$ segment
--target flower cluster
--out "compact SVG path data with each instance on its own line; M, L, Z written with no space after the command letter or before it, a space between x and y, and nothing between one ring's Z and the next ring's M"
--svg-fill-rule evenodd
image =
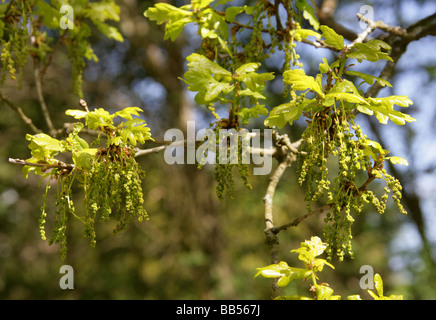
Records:
M312 204L323 199L331 207L325 218L324 238L330 244L327 253L330 259L335 254L341 261L346 253L352 255L352 248L351 243L352 235L351 228L354 221L353 212L360 213L365 203L372 203L381 215L385 210L388 198L391 191L401 213L406 213L400 202L401 196L401 184L383 169L383 164L387 151L376 146L376 152L373 151L375 142L371 141L362 132L360 126L355 124L353 114L343 112L344 108L337 109L333 107L309 115L308 125L303 135L305 142L303 148L307 155L300 156L298 170L298 181L300 185L306 184L306 198L307 209L310 213ZM385 193L379 198L371 191L367 189L367 184L376 179L381 179L386 182ZM332 159L335 159L338 165L331 167L331 171L338 170L334 177L327 165L333 165ZM366 182L361 182L366 176Z

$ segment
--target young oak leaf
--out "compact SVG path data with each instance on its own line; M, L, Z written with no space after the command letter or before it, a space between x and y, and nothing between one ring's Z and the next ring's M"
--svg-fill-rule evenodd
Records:
M381 51L381 49L390 50L391 46L381 40L373 39L365 43L357 43L352 46L352 51L346 54L348 58L355 58L360 62L364 59L373 62L384 59L386 60L393 61L391 57L385 52Z
M270 111L269 115L264 122L265 126L272 127L276 126L278 128L282 128L288 121L291 126L294 121L298 120L303 112L305 107L309 104L314 101L314 99L310 100L305 98L299 103L294 102L296 101L292 101L288 103L282 104L274 108Z
M403 296L401 295L396 295L384 296L383 289L383 282L381 277L378 273L374 275L374 285L377 292L377 294L370 290L367 290L370 295L375 299L373 300L403 300Z
M406 96L388 96L390 97L378 98L367 98L367 102L369 102L368 109L374 112L379 122L386 125L389 119L393 122L398 125L403 125L407 122L412 122L416 121L416 119L407 114L394 110L394 105L397 105L401 107L407 107L414 103ZM368 114L368 110L357 107L358 110Z
M139 112L140 112L144 111L140 108L138 107L128 107L114 113L114 117L116 117L118 116L124 119L128 120L132 120L132 115L139 116Z
M361 78L362 79L367 83L370 85L373 85L374 81L377 81L382 87L389 86L387 87L392 87L392 86L388 81L381 78L377 77L364 73L356 71L346 71L345 73L348 75L356 76Z
M249 119L252 118L256 118L260 115L264 115L264 116L268 114L268 110L262 105L256 105L250 108L243 108L239 111L237 113L243 124L247 124Z
M322 32L322 38L323 36L325 38L324 42L329 45L332 46L337 49L340 50L344 47L344 37L338 34L331 28L325 25L320 26L320 28Z
M214 100L222 93L226 94L231 91L230 81L232 80L232 73L218 65L218 64L199 54L194 53L187 57L189 70L184 75L185 79L181 79L188 85L188 89L191 91L198 92L195 99L199 103L206 104Z
M283 73L283 82L291 86L293 90L304 91L308 89L315 92L322 97L324 97L324 93L322 92L322 88L318 82L312 77L306 75L304 69L295 69L291 70L288 70Z
M44 133L39 133L34 135L26 134L26 139L30 142L28 147L31 151L32 157L37 160L46 161L54 156L59 153L65 151L65 147L59 140L55 139Z
M194 21L192 17L194 12L187 10L190 6L183 6L179 8L166 3L157 3L152 7L148 9L144 12L144 16L148 18L152 21L156 21L157 24L161 24L168 21L165 28L164 40L170 39L173 41L177 38L182 31L184 26L189 23Z
M307 1L301 0L297 0L296 3L297 8L301 11L302 11L303 15L304 18L309 21L309 23L313 26L315 30L319 30L320 24L315 13L313 9L308 3Z
M265 267L255 269L258 271L254 277L261 275L266 278L279 278L277 284L279 287L283 287L287 285L291 281L295 279L304 279L309 277L312 275L312 271L307 269L298 268L290 267L285 261L281 261L277 264L273 264Z

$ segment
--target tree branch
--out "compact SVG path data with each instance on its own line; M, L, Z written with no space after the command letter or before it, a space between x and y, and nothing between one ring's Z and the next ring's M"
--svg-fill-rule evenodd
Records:
M273 208L273 199L276 188L286 169L297 159L295 154L299 153L298 148L301 144L302 139L292 144L287 135L279 136L274 130L273 135L273 139L276 146L276 150L274 156L278 159L279 163L270 179L265 195L263 199L264 203L264 213L266 244L269 250L271 263L275 264L279 262L278 255L278 249L279 241L274 223ZM272 287L274 297L280 296L280 289L277 285L277 279L274 279Z
M273 198L277 185L286 169L289 165L286 160L279 164L274 173L271 177L266 193L263 199L264 203L264 216L266 229L265 230L266 242L270 255L271 264L276 264L279 262L278 255L278 250L279 240L276 233L273 231L275 228L274 224L273 211ZM280 289L277 284L278 279L274 279L272 284L273 296L274 298L280 296Z

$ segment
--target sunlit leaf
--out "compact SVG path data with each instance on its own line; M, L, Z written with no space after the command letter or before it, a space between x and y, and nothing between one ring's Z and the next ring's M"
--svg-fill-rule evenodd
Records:
M72 157L73 161L77 168L81 170L90 170L92 167L92 162L98 149L96 148L87 148L81 150L77 152L74 152Z
M408 166L409 164L407 160L401 157L393 156L395 157L388 157L384 158L387 159L393 163L394 164L398 164Z
M345 73L349 75L360 77L362 79L367 83L370 85L372 85L376 80L381 86L385 87L384 86L392 87L392 86L388 81L381 78L377 77L364 73L356 71L346 71Z
M76 119L80 119L85 118L88 112L80 110L77 110L70 109L66 110L65 114L74 117Z
M55 139L44 133L39 133L34 135L27 134L26 137L27 140L30 141L29 146L32 155L35 159L42 160L46 160L50 158L59 153L64 151L64 147L60 140Z
M320 29L322 32L322 37L326 38L325 39L324 42L329 45L330 45L339 50L341 50L344 46L344 37L338 34L331 28L325 25L320 25Z
M303 16L306 20L310 21L309 22L315 30L318 30L320 25L316 15L313 9L306 0L296 0L296 5L299 10L303 12Z
M193 13L190 11L184 10L177 7L171 5L167 3L160 2L149 8L143 14L152 21L156 21L157 24L161 24L169 20L176 21L187 17Z
M324 95L322 91L322 88L314 78L306 75L304 70L300 69L295 69L291 70L288 70L283 73L283 81L287 84L291 85L292 89L295 90L304 91L308 89L313 91L317 93L323 97Z
M377 292L380 297L384 296L383 295L383 282L381 277L377 272L374 276L374 285Z
M124 119L130 120L132 119L132 115L139 116L139 112L140 112L144 111L140 108L138 107L127 107L119 111L114 113L115 118L117 116L118 116Z

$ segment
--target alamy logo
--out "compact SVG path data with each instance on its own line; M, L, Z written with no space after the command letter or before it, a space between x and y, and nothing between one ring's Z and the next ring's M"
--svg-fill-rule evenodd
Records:
M60 278L59 285L62 290L69 289L74 289L74 271L71 265L62 265L58 273L65 274Z
M365 30L367 26L367 23L363 20L366 19L372 21L373 21L374 17L374 10L372 6L368 5L363 5L362 7L361 5L359 12L362 16L362 17L359 22L359 25L361 29Z
M374 271L372 266L367 265L363 265L362 267L361 265L360 271L361 275L363 273L364 275L360 278L360 282L359 282L361 290L362 289L374 289Z
M74 29L74 11L71 5L62 5L59 12L63 15L60 20L60 28L65 30L66 29Z

